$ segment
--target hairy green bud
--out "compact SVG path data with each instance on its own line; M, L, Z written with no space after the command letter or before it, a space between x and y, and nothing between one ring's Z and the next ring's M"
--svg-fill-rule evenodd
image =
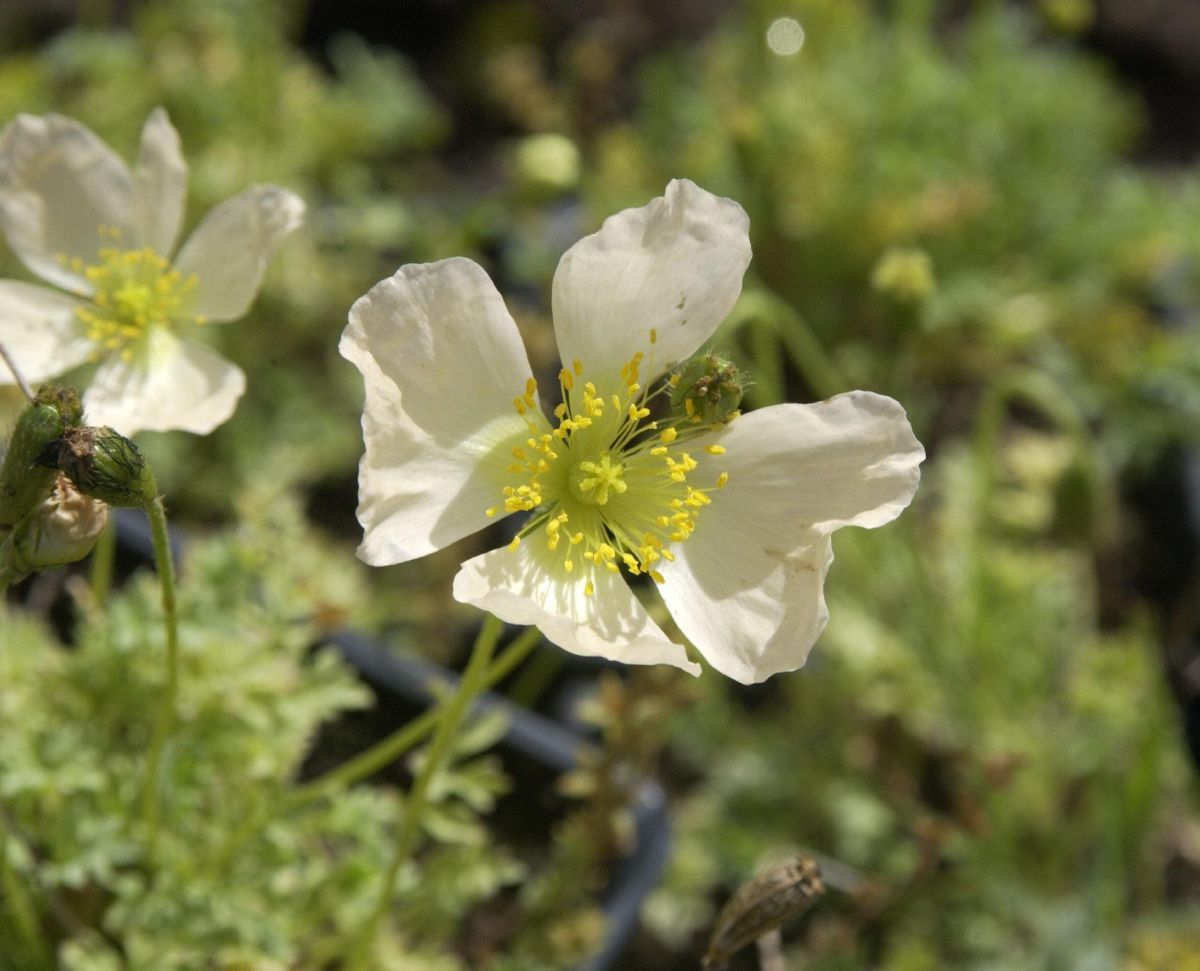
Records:
M71 428L39 455L39 463L55 467L65 474L82 493L118 507L143 506L147 499L145 460L137 447L128 439L108 427L84 427Z
M709 351L690 359L669 376L671 408L688 420L699 423L720 424L736 417L744 394L750 383L732 361Z
M40 391L18 419L0 467L0 530L12 527L35 508L48 494L54 482L54 469L40 466L37 460L46 448L61 437L65 431L80 424L82 413L78 393L72 388L47 386Z

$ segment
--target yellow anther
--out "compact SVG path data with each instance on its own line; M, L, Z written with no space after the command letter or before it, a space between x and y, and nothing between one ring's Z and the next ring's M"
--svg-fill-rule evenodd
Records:
M573 378L572 373L565 367L559 371L559 380L564 389L569 392L573 389Z
M723 489L727 484L729 476L727 472L721 472L717 478L716 483L716 488Z
M713 455L720 455L725 453L725 447L718 445L712 444L704 446L704 451Z
M490 518L495 516L498 512L498 507L492 506L494 507L489 507L486 511L486 515Z
M575 376L579 376L582 374L583 366L581 360L575 359L572 363L572 368Z
M521 537L518 535L513 537L513 538L506 548L511 552L515 552L519 545L520 545Z
M584 590L585 596L590 597L594 595L594 587L592 581L588 580L585 584Z
M667 427L660 435L660 439L667 444L674 442L678 435L677 430L673 427Z
M654 583L661 584L665 582L661 573L656 570L652 569L648 571Z

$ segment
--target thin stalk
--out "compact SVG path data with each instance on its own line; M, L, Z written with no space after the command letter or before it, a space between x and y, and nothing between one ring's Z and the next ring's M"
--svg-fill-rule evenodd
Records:
M295 789L287 801L287 806L296 807L345 789L377 772L417 745L436 728L442 716L442 706L431 708L359 754L333 769ZM539 633L536 628L529 628L510 643L487 670L482 682L482 691L489 690L506 676L526 658L539 641Z
M116 527L111 518L98 538L92 552L89 573L90 588L95 604L105 604L111 587L114 570L116 543Z
M39 930L37 912L32 899L10 861L8 851L9 833L7 827L0 827L0 888L16 929L28 954L35 955L40 967L53 968L53 958Z
M435 734L406 800L397 833L393 857L386 873L376 907L362 928L348 962L348 968L366 967L366 961L379 924L389 907L400 871L414 850L420 831L420 821L426 807L429 787L449 753L457 730L473 699L483 690L486 672L502 628L501 622L489 613L476 639L471 656L454 695L440 711Z
M160 582L164 617L167 674L165 687L160 697L159 708L147 755L146 774L143 786L143 821L145 825L147 858L152 861L155 853L159 824L159 775L163 749L174 725L179 676L178 630L175 599L174 569L169 542L165 509L148 466L143 472L144 509L150 526L156 569Z

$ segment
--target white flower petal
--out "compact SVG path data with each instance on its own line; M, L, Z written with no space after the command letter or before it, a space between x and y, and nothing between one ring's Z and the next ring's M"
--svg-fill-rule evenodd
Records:
M283 237L301 225L305 209L303 201L290 191L271 185L255 185L213 208L183 245L174 264L185 277L194 273L197 279L192 313L214 321L234 320L245 314L257 293L269 259Z
M0 225L12 249L29 270L48 281L82 294L92 292L81 274L64 265L60 257L77 258L88 264L95 262L98 248L111 242L100 237L100 228L119 230L127 239L132 228L133 184L127 166L95 134L72 119L56 115L41 117L20 115L0 133Z
M129 361L115 354L101 364L83 399L85 418L91 425L109 425L126 436L142 430L156 431L179 430L205 435L230 418L245 388L245 376L241 370L204 345L178 338L165 329L155 328Z
M706 543L695 543L690 539L678 547L675 562L663 568L665 580L658 588L678 626L714 667L727 676L744 684L759 683L774 674L800 668L829 619L822 587L833 557L830 537L815 535L813 544L780 556L745 548L736 533L722 531Z
M87 339L74 311L78 303L76 299L46 288L16 281L0 280L0 342L15 361L25 381L32 384L62 374L87 360L94 348L93 343ZM15 379L6 366L0 363L0 384L14 384Z
M581 240L563 255L554 278L552 301L558 348L565 364L577 359L585 365L587 377L603 391L616 381L619 369L639 349L648 357L642 370L651 378L691 355L708 339L734 306L751 256L747 215L736 202L712 195L687 180L671 181L664 195L642 208L626 210L608 218L598 232ZM657 340L652 350L648 333L655 328Z
M362 420L366 450L360 465L358 517L366 532L358 555L373 566L401 562L428 554L487 525L486 509L501 505L506 466L513 462L511 448L529 437L529 427L513 408L512 399L523 393L532 372L516 326L487 274L469 259L451 259L435 263L404 266L355 302L338 350L363 373L366 394ZM542 428L546 423L537 407L529 414Z
M811 543L810 532L827 534L845 525L873 528L891 521L909 504L916 490L925 453L915 437L902 407L890 397L856 390L816 404L785 403L753 411L689 445L689 450L702 459L704 475L728 472L728 486L711 494L712 505L702 510L699 522L716 517L757 548L782 547L784 552ZM716 457L701 454L701 445L718 443L726 452ZM697 525L697 538L705 527Z
M648 615L621 576L603 569L564 574L559 561L550 562L544 545L536 541L522 543L516 550L498 549L466 561L455 578L452 591L456 599L488 611L508 623L535 626L552 642L576 655L604 657L630 664L669 664L697 675L701 668L687 659L683 646L672 643ZM592 596L585 595L585 583L590 578L595 588Z
M149 247L162 257L169 258L175 246L184 212L187 180L187 167L182 152L178 134L164 109L156 108L149 114L142 131L138 159L134 174L134 228L136 245Z
M688 480L728 472L728 485L710 493L711 504L701 509L693 535L673 549L677 560L660 567L666 581L659 589L681 629L717 668L737 680L753 682L800 665L826 620L821 586L832 555L825 538L841 525L876 527L893 519L909 504L919 482L919 464L925 455L898 402L869 392L851 392L814 405L784 404L749 413L694 444L703 464ZM724 455L706 456L698 448L706 442L725 447Z

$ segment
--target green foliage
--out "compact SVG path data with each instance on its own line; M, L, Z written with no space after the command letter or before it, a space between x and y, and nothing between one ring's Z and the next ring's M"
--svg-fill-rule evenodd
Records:
M1155 307L1190 313L1200 294L1196 226L1200 197L1194 177L1165 178L1136 171L1122 158L1136 128L1133 106L1096 65L1059 44L1037 39L1030 21L996 3L958 21L942 17L941 3L897 3L878 13L862 0L794 0L790 4L751 3L706 42L654 59L642 70L641 103L633 125L616 127L598 137L588 200L594 214L608 213L657 192L668 178L685 176L740 201L750 215L755 274L733 322L755 373L754 404L787 398L784 363L801 379L801 392L820 397L858 386L899 396L924 428L958 427L963 390L985 386L1014 367L1032 366L1069 389L1119 465L1150 460L1172 441L1194 441L1200 415L1200 352L1189 328L1163 323ZM807 30L804 48L793 57L771 56L764 42L768 22L789 13Z
M146 112L162 103L180 130L191 173L188 225L249 182L274 180L309 202L307 229L286 243L247 319L202 333L248 372L248 391L234 418L210 437L148 435L138 439L175 513L223 530L192 549L182 571L180 716L158 781L164 824L151 859L140 820L144 759L164 678L158 588L142 576L101 607L79 592L76 643L65 648L47 627L14 611L0 622L0 968L334 968L375 904L403 802L392 790L367 786L303 801L293 785L320 724L367 698L332 655L307 651L321 629L397 625L428 655L454 656L462 626L447 592L462 549L435 555L415 572L350 568L361 385L334 349L351 301L403 262L482 253L525 297L510 301L536 368L555 366L545 298L559 254L606 215L658 195L669 178L689 177L747 208L755 256L743 295L713 346L751 373L747 407L867 387L899 398L931 453L917 505L884 531L839 533L828 592L832 620L807 669L745 694L716 679L646 673L603 683L587 714L601 732L598 753L561 782L571 807L545 846L506 848L483 820L513 786L487 752L501 726L472 722L431 784L420 853L403 867L371 966L398 971L550 971L585 955L603 929L594 901L612 851L627 846L631 787L664 760L677 831L669 876L643 913L657 968L696 958L725 893L779 851L802 848L820 855L832 891L799 928L785 928L792 963L815 968L1186 968L1196 951L1197 808L1163 682L1155 619L1126 588L1100 623L1101 569L1129 553L1119 485L1200 429L1200 349L1193 316L1200 292L1200 184L1193 174L1150 172L1127 160L1139 134L1138 107L1101 66L1010 4L848 0L746 0L701 40L667 45L624 70L616 31L580 29L545 66L530 45L551 17L530 4L482 3L462 31L472 42L440 78L529 138L480 138L465 173L446 113L403 58L344 35L318 53L297 48L303 4L190 0L132 6L121 30L83 20L45 44L0 57L0 119L52 110L78 117L129 158ZM765 32L782 15L805 26L805 46L791 58L768 53ZM1047 0L1038 6L1056 29L1079 30L1087 3ZM0 277L28 277L5 250ZM321 542L305 510L340 539ZM595 106L630 104L615 121Z
M785 680L752 714L738 713L722 685L710 685L676 739L704 779L681 812L683 839L671 879L647 912L666 938L680 942L713 918L704 887L751 872L770 847L806 847L836 861L826 873L834 892L813 920L805 953L814 968L858 966L873 953L883 966L918 966L1051 967L1055 953L1076 959L1079 940L1107 967L1126 950L1142 916L1168 912L1160 872L1175 820L1189 809L1189 781L1149 624L1135 621L1118 632L1101 632L1092 606L1096 595L1087 554L1002 533L980 502L976 458L962 451L945 454L926 481L919 515L904 517L887 532L842 533L828 591L832 622L804 676Z
M162 636L157 584L140 575L101 611L83 595L77 644L65 650L43 626L12 613L0 616L0 738L0 789L6 866L46 926L65 968L318 967L335 960L373 903L397 819L397 798L387 790L361 787L302 804L291 799L292 784L323 722L368 700L364 689L330 651L308 654L315 635L310 587L342 569L329 566L328 553L306 538L293 503L278 497L273 504L242 502L243 528L235 535L195 544L185 564L179 611L182 666L177 719L160 780L164 820L153 859L147 857L138 813L144 758L163 682ZM459 967L448 947L468 908L519 877L524 870L488 839L477 818L506 786L496 764L475 755L495 741L495 723L467 731L431 797L435 811L425 826L436 845L416 862L396 901L396 936L382 950L377 967ZM0 938L19 941L13 907L0 907ZM275 556L282 543L296 558ZM14 956L0 967L22 967Z

